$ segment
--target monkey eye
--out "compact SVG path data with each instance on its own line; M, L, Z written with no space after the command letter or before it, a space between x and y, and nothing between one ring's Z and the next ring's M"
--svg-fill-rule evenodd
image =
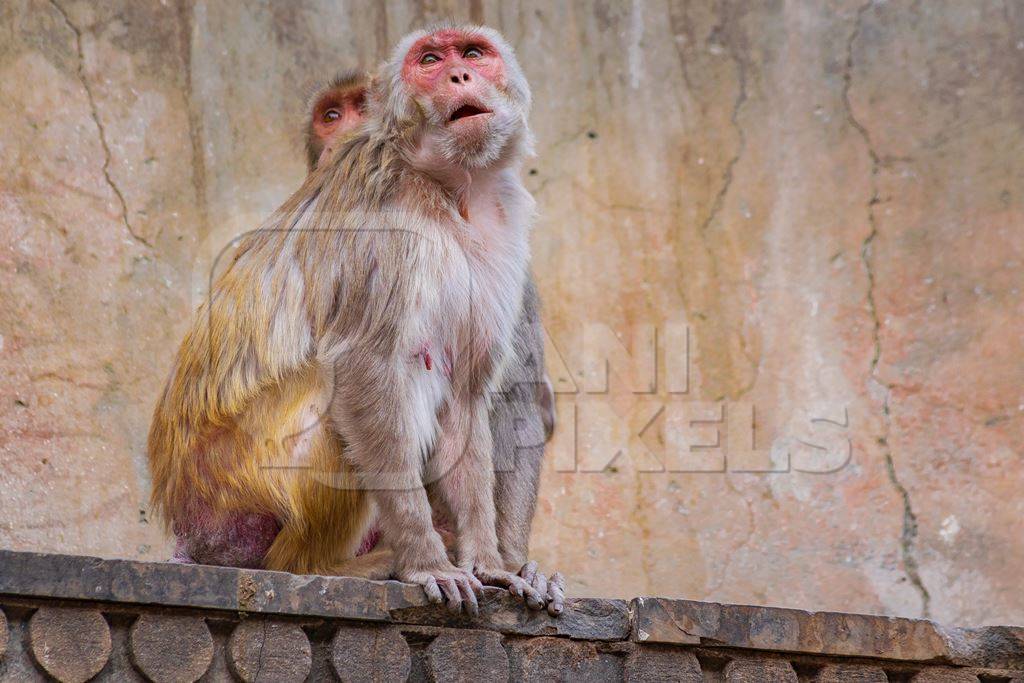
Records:
M479 47L475 46L469 46L463 53L463 57L469 59L475 59L479 58L483 56L483 51Z
M332 122L337 120L341 117L341 113L336 109L332 108L325 111L322 118L326 122Z
M435 63L440 61L440 58L436 55L432 53L427 53L422 56L420 60L420 64L430 64Z

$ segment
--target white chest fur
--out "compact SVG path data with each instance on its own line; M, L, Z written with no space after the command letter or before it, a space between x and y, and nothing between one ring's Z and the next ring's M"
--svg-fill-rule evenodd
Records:
M519 182L517 174L511 169L476 173L461 191L461 215L434 227L437 240L430 248L431 254L424 265L432 271L431 282L437 286L437 298L423 296L422 303L432 302L419 311L422 340L412 340L411 356L420 358L423 371L445 373L453 383L470 382L473 390L482 390L498 381L501 366L509 348L514 325L518 318L528 262L528 230L534 202Z

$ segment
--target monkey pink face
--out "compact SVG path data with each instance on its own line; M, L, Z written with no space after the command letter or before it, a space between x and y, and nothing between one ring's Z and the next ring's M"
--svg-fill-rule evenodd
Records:
M402 78L416 98L429 101L437 123L443 126L450 138L450 146L459 148L463 156L473 156L507 138L506 125L495 126L495 116L507 122L512 116L506 93L506 64L498 48L483 36L460 30L446 29L435 32L416 41L405 56L402 67ZM502 140L495 139L498 131Z
M349 89L329 92L315 104L312 123L315 136L324 144L325 148L329 146L331 141L341 135L356 128L363 120L362 109L365 97L365 87L354 87Z

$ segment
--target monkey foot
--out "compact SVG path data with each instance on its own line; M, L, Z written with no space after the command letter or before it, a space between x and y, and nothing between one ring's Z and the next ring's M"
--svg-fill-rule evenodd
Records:
M483 588L481 582L470 572L452 566L450 570L412 572L402 578L402 580L422 585L429 601L437 604L445 603L449 611L456 614L465 609L466 613L475 616L479 611L477 595Z
M539 610L544 608L546 603L546 596L521 576L511 572L497 569L492 569L476 566L473 573L485 584L507 588L511 594L525 601L530 609Z
M557 616L563 612L565 599L565 580L561 572L556 572L549 578L542 572L538 571L538 565L536 561L529 561L519 570L519 576L535 590L544 597L547 603L547 610L550 615Z

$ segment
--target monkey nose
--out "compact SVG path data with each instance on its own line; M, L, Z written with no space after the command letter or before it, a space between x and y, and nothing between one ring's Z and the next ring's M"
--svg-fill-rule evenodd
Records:
M460 68L453 68L450 72L450 81L455 84L460 84L468 82L472 79L468 70Z

